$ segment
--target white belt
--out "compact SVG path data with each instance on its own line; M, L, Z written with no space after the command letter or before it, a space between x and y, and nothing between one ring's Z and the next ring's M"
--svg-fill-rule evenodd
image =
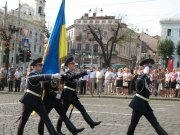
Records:
M64 86L64 88L74 91L76 91L76 89L70 88L72 87Z
M35 96L40 97L42 96L28 89L27 90L26 92L29 93L33 94Z
M136 96L148 102L149 102L149 99L144 97L139 94L136 93Z

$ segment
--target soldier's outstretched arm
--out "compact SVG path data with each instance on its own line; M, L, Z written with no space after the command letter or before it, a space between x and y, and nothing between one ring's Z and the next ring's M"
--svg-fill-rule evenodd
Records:
M84 76L88 75L88 71L82 71L84 72L76 73L72 73L74 74L68 73L62 74L61 77L62 75L62 80L76 79L80 78Z
M29 81L33 82L46 81L54 79L60 79L61 77L62 76L58 73L56 74L38 74L40 75L34 74L30 74L28 78L29 80Z

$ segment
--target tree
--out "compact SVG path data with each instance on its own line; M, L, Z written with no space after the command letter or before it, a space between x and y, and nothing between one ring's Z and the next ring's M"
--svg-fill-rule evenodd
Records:
M177 46L177 54L179 57L180 60L180 41Z
M164 39L166 40L161 40L158 45L158 49L157 47L158 53L161 57L162 55L162 57L165 62L165 66L167 67L167 64L168 58L171 58L173 54L174 50L174 44L172 40L170 39Z
M88 25L88 30L92 35L94 40L97 42L101 49L103 58L105 63L106 67L110 67L112 56L113 48L114 48L116 44L121 45L122 41L126 40L128 38L129 40L129 32L131 32L132 31L128 31L127 25L123 23L121 23L121 19L116 19L116 23L109 26L108 35L108 37L104 37L104 27L106 26L100 25Z

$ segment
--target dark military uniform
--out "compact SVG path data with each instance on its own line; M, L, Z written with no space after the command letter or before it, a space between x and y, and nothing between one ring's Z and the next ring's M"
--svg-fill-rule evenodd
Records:
M158 134L159 135L167 135L167 134L162 128L159 124L154 114L152 109L149 104L149 98L151 94L151 82L149 77L145 74L143 74L138 78L136 83L137 91L136 95L134 97L130 103L130 105L129 105L133 110L131 120L131 122L128 129L127 134L128 135L133 135L136 127L141 117L144 115L146 118L151 124L154 128Z
M53 82L55 81L49 81L45 83L44 84L45 94L43 98L43 102L47 111L47 113L51 113L49 112L54 108L60 116L65 123L70 132L74 135L75 135L79 132L83 131L84 129L85 128L80 129L76 129L76 128L71 122L66 115L66 111L65 113L62 103L60 102L60 98L61 94L60 94L56 83ZM39 123L38 130L38 134L43 135L44 133L44 124L42 119L41 118Z
M33 110L37 112L40 117L42 118L46 125L48 130L51 135L60 135L62 134L58 134L52 124L49 118L46 110L42 101L41 96L42 88L41 90L41 85L40 81L42 81L51 80L52 76L53 75L42 75L40 74L36 71L32 71L29 75L29 77L27 81L27 91L24 95L20 100L20 101L23 105L22 113L18 129L17 135L23 135L23 133L24 127L27 121Z
M94 122L90 117L86 111L84 107L79 100L77 96L76 90L77 84L77 83L75 79L77 79L88 74L87 73L86 71L80 73L76 73L72 71L69 70L69 72L68 70L64 76L62 76L62 81L63 79L65 83L64 86L64 90L62 94L62 100L65 111L67 112L68 109L71 104L78 109L81 113L86 122L92 127L90 128L94 128L95 126L100 124L102 122ZM61 131L62 122L62 118L60 117L57 124L57 131Z

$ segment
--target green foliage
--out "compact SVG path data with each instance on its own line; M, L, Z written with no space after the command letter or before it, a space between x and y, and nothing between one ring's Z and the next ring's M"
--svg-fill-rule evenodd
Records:
M177 46L177 54L180 58L180 41Z
M174 44L172 40L168 39L164 39L166 40L161 40L159 43L157 50L159 55L162 56L163 59L165 63L164 63L167 68L167 64L168 58L171 58L173 54L175 47L174 49Z
M169 39L164 39L166 40L161 40L158 46L157 51L158 49L158 54L164 58L169 57L171 57L173 55L174 49L174 45L173 41Z

